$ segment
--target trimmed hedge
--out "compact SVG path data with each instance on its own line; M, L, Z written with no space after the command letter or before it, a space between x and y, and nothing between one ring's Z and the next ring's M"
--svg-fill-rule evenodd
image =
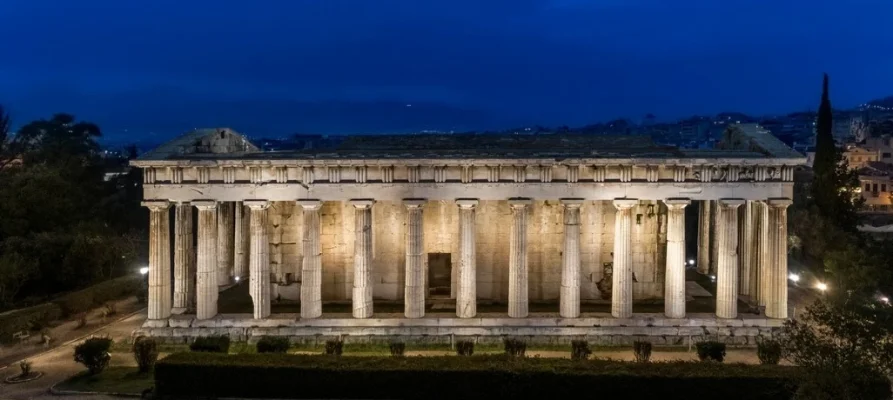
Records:
M162 397L189 397L312 398L397 398L409 399L450 398L570 398L586 392L601 398L648 398L660 393L661 399L721 398L725 400L740 399L790 399L795 391L799 369L793 367L685 362L667 363L629 363L603 360L575 361L566 359L518 358L511 360L504 356L436 357L337 357L279 354L252 354L176 353L158 362L155 369L155 392Z
M13 340L12 335L20 331L43 327L52 321L87 311L103 305L108 301L115 300L136 294L141 288L141 276L126 276L106 281L79 291L68 293L50 302L31 307L0 313L0 343L5 343Z

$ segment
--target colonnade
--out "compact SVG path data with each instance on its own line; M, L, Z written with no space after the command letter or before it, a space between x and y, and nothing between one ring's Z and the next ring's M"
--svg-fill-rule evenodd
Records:
M227 204L208 199L176 204L173 293L171 282L169 209L172 203L164 200L143 202L150 211L149 320L161 320L194 307L197 320L217 316L218 286L229 284L232 277L244 277L246 263L254 319L262 319L270 316L271 286L268 239L266 230L268 201L259 199ZM716 219L711 220L710 201L702 200L699 239L699 269L709 256L701 253L714 253L716 262L716 317L736 319L739 288L739 250L748 251L753 247L739 248L739 224L754 225L748 228L759 243L760 255L750 255L759 259L759 271L754 275L769 318L787 318L787 209L791 199L771 199L755 202L757 210L740 221L738 208L749 203L740 199L721 199L714 203ZM664 199L668 211L665 277L665 315L669 318L685 318L685 208L692 202L685 198ZM616 208L611 313L616 318L630 318L633 311L632 209L640 200L623 198L612 200ZM321 200L297 200L303 212L303 254L300 316L305 320L322 316L322 271L320 235ZM407 221L404 301L406 318L424 318L426 294L424 266L423 227L424 199L403 199ZM580 317L581 249L579 212L585 199L562 199L564 229L559 311L562 318ZM352 296L354 318L370 318L373 314L372 290L372 209L376 201L369 199L349 200L355 211L354 272ZM512 215L509 260L508 316L514 318L528 317L527 225L531 199L517 198L508 200ZM471 318L477 316L475 234L475 211L478 199L457 199L459 226L456 317ZM193 260L191 206L198 210L197 246ZM246 207L249 214L250 228L246 236L244 229ZM247 262L242 256L247 246ZM705 241L712 233L715 240Z

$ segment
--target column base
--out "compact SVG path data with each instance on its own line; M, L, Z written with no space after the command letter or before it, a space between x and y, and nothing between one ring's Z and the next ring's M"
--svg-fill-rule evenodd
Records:
M302 300L301 299L300 319L310 319L317 318L321 317L322 313L322 304L321 300L309 301Z
M425 316L425 295L426 288L417 286L406 286L404 292L404 297L405 309L404 314L406 318L420 318Z
M457 300L456 309L456 313L457 317L462 318L474 318L476 315L476 300L464 301Z
M526 318L528 315L528 303L525 301L521 302L509 302L508 309L508 313L509 317L514 318Z
M373 314L373 304L371 300L371 288L365 287L353 287L353 318L370 318Z
M174 315L179 315L184 314L187 312L187 308L185 307L174 307L173 309L172 307L171 313Z

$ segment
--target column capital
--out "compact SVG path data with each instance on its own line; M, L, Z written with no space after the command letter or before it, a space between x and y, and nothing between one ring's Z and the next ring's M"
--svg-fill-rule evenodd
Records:
M691 200L687 198L667 198L664 202L669 209L674 210L681 210L691 203Z
M148 208L152 211L163 211L169 208L171 204L171 202L167 200L150 200L141 202L141 205Z
M638 205L638 199L617 198L613 200L613 205L619 210L624 210L629 209L637 205Z
M791 205L792 205L793 201L791 199L787 198L771 198L766 201L769 206L776 208L786 208Z
M244 200L242 204L253 210L262 210L267 208L270 206L270 202L266 200Z
M358 209L364 209L371 208L372 206L375 202L375 200L371 199L351 199L349 201L351 205Z
M456 203L460 208L465 209L473 209L479 204L479 200L477 199L456 199Z
M316 210L321 209L322 201L317 199L299 199L295 202L300 206L304 208L302 209L309 210Z
M218 203L214 200L194 200L190 203L200 210L213 210L217 208Z
M745 204L745 200L741 199L719 199L718 204L724 207L730 208L734 209L744 204Z
M426 199L414 198L411 199L409 198L405 199L403 199L403 205L407 207L407 209L422 209L427 201Z
M516 209L522 209L532 204L532 200L528 198L509 198L508 202L511 208Z
M580 208L585 200L580 198L564 198L559 200L561 204L567 208Z

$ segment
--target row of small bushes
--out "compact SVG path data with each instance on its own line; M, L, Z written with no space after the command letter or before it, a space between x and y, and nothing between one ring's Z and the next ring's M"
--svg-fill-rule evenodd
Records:
M14 310L0 314L0 343L12 342L14 333L24 331L35 331L46 327L51 321L85 312L111 301L137 294L140 290L140 276L127 276L106 281L82 290L66 294L50 302L22 309Z
M513 357L507 355L466 357L333 357L321 355L255 354L231 355L200 352L174 354L158 362L154 370L157 395L184 397L225 397L282 398L294 397L296 386L304 398L482 398L565 398L597 390L599 397L649 398L659 393L663 399L715 398L734 399L789 399L795 390L800 371L794 367L688 362L660 363L632 363L616 361Z
M207 352L228 353L230 345L230 339L226 336L197 337L190 345L190 350L200 352ZM696 344L698 358L702 361L723 362L726 355L726 344L713 341L704 341ZM779 363L782 353L781 344L773 340L765 340L758 343L757 354L761 364L767 364L774 365ZM256 344L256 353L286 353L291 346L287 337L264 336ZM513 338L506 338L503 342L505 354L510 357L516 358L526 356L527 342ZM636 341L633 345L633 351L637 362L650 362L652 350L652 343L644 341ZM593 353L587 342L582 340L572 341L571 360L586 360ZM455 345L456 354L460 356L471 356L474 351L474 342L459 340ZM343 342L339 340L328 340L325 345L325 354L340 356L343 352ZM391 342L388 347L392 356L404 356L406 346L404 342Z

